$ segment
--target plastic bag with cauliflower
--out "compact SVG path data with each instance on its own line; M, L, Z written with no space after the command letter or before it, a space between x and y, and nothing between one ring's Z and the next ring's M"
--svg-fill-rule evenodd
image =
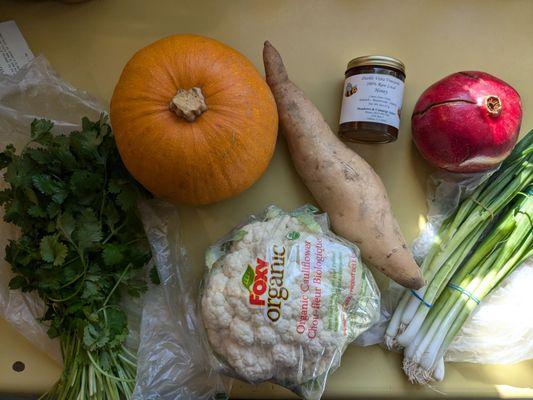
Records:
M252 383L275 382L292 390L307 399L319 399L324 391L327 376L339 366L341 357L348 344L378 319L380 306L380 294L372 276L362 262L356 246L332 234L325 214L316 215L317 209L308 205L289 214L272 205L259 216L253 216L206 251L206 269L201 283L197 280L194 266L189 265L181 245L177 209L166 202L154 200L141 204L140 210L161 280L160 286L150 286L144 302L135 400L209 400L230 392L231 376Z
M210 363L217 370L251 383L274 382L286 387L308 399L319 399L324 390L327 376L339 366L341 357L347 345L379 318L380 294L372 276L362 262L356 246L336 236L330 231L326 214L315 215L317 208L309 206L287 213L272 205L259 217L253 217L207 250L206 257L207 271L201 289L200 309L208 344L212 350Z

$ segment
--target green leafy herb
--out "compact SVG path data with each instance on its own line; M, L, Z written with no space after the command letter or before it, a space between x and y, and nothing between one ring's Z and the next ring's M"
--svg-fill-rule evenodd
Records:
M51 263L55 266L62 265L67 257L68 250L65 244L61 243L56 236L51 236L49 235L42 238L40 242L40 252L42 260L48 263Z
M158 285L161 283L160 277L157 269L156 266L153 266L150 271L150 279L153 284Z
M41 321L47 324L49 337L59 337L64 357L65 369L58 383L46 396L51 399L119 399L131 397L135 375L135 356L124 347L124 341L128 333L127 318L120 305L122 293L138 296L146 289L143 267L151 257L143 232L142 226L135 212L135 206L143 191L130 176L122 163L106 118L102 117L99 121L82 120L82 130L66 135L53 134L53 123L47 120L34 120L31 125L31 140L18 155L14 145L8 145L0 155L0 168L5 169L4 178L8 187L0 192L0 203L4 209L4 220L20 227L20 238L10 241L6 249L6 260L10 263L15 276L10 282L10 289L37 292L48 307Z

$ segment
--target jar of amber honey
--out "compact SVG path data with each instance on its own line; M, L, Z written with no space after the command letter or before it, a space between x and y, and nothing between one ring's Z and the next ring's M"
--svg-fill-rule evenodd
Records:
M374 55L355 58L349 62L346 70L339 130L340 137L347 141L367 143L384 143L391 142L397 139L399 130L405 78L405 65L400 61L391 57Z

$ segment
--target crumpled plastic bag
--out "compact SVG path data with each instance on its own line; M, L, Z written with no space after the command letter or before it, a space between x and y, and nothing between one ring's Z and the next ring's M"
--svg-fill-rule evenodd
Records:
M527 313L533 302L533 257L527 260L520 266L480 303L463 326L451 344L445 356L445 361L468 362L487 364L510 364L533 358L533 318L529 318ZM430 176L428 184L428 213L426 226L413 244L412 248L416 261L421 262L426 254L442 222L456 210L461 200L474 191L476 187L489 177L491 173L456 174L445 172L437 172ZM384 333L402 291L399 285L391 283L388 290L383 293L381 315L379 323L359 337L356 343L362 345L371 345L383 342Z
M86 93L71 86L56 75L45 58L39 55L14 75L0 75L0 145L2 149L8 144L13 143L18 149L30 140L30 124L34 118L47 118L54 122L56 132L67 133L78 128L82 117L87 116L97 120L104 107ZM3 210L0 210L0 315L35 346L47 354L58 363L62 362L58 341L50 339L46 333L46 327L38 322L36 318L43 317L44 305L37 294L10 290L8 286L12 273L9 264L4 260L5 250L8 240L15 237L18 233L15 227L3 221ZM4 188L3 178L0 176L0 188Z
M180 227L178 211L176 207L158 199L140 203L139 208L161 281L160 285L150 285L144 297L138 357L137 381L133 396L133 400L211 400L218 394L230 393L231 379L222 376L209 365L209 355L205 350L200 321L197 316L196 303L199 282L195 282L180 237Z
M270 381L285 386L307 399L319 399L323 393L328 375L340 365L341 357L348 344L377 320L379 314L380 294L372 276L361 260L356 246L332 234L326 214L316 215L314 207L306 207L287 213L274 206L267 208L263 214L251 217L209 248L206 253L206 269L200 290L180 245L178 216L175 207L160 201L151 201L141 205L142 216L162 282L160 287L149 289L144 306L137 383L134 399L209 399L218 394L228 394L231 380L223 376L236 377L251 383ZM155 291L164 292L164 302Z

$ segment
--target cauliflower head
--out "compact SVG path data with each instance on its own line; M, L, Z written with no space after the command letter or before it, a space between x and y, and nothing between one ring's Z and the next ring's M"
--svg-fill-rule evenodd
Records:
M379 292L372 277L361 261L356 247L327 231L317 223L316 217L308 212L286 214L277 209L268 209L266 219L252 222L233 232L231 239L221 241L208 252L208 271L201 296L201 311L209 342L217 357L233 375L252 383L271 381L294 387L318 378L336 367L348 343L377 320L379 313Z

